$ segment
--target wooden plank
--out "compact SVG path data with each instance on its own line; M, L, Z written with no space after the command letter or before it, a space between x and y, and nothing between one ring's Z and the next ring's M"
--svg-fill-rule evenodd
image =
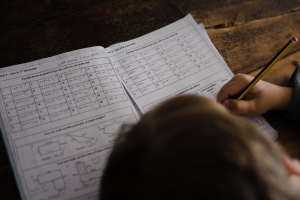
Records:
M299 31L300 17L299 12L300 0L287 1L277 0L253 0L249 1L237 0L159 0L91 0L87 1L73 0L45 0L41 1L3 0L0 4L1 11L0 16L0 51L1 67L22 63L81 48L98 45L106 46L138 37L162 27L179 19L188 13L192 14L198 23L203 22L208 29L208 33L224 58L234 72L238 72L256 74L255 70L264 66L277 52L281 47L293 35L300 37ZM298 124L284 119L282 112L273 111L265 114L267 120L279 133L279 141L291 155L300 159L300 137ZM0 144L0 181L5 184L0 185L2 195L11 199L19 199L12 172L6 155L4 146ZM292 54L300 49L299 44L294 47L289 56L276 65L264 79L281 85L285 85L294 68L291 62L300 56L299 52Z
M109 4L103 8L98 6L66 16L60 16L61 20L50 20L45 22L32 25L3 33L0 45L5 51L3 57L5 61L0 64L0 67L16 64L15 60L17 59L21 62L25 62L76 49L90 46L99 45L107 46L119 42L128 40L150 32L167 24L168 23L161 23L165 18L170 23L180 18L181 13L175 9L170 5L162 10L162 6L155 1L143 4L143 6L139 6L139 1L134 1L126 8L124 1L117 1L117 4ZM261 42L268 43L261 38L257 39L252 43L253 38L263 30L262 26L268 25L274 27L276 21L273 17L270 24L267 20L251 22L256 27L250 27L249 23L237 27L235 26L228 29L214 29L208 31L220 52L234 72L242 72L247 73L251 71L245 68L252 67L254 61L254 69L261 68L274 53L264 48L264 53L260 53L259 59L264 59L260 62L257 62L255 54L252 58L242 52L259 53L256 45ZM241 55L245 60L243 64L247 67L236 65L235 61L242 65L240 59L234 59L234 55ZM20 50L20 52L26 52L25 58L20 60L20 57L16 49ZM245 43L242 50L233 45L239 42ZM47 52L42 52L40 46L48 44ZM153 16L158 16L156 11L163 13L160 17L153 20ZM24 47L25 46L33 50L36 54L31 54ZM295 4L285 4L284 8L288 9ZM37 34L31 40L25 39L30 37L33 32ZM224 9L225 1L221 1L219 7ZM95 37L90 33L97 32L101 37ZM75 21L71 27L67 25L70 21ZM269 31L265 31L265 37L269 38ZM127 23L122 23L125 14ZM174 11L177 17L170 19L170 15L174 16ZM237 37L237 34L246 35L243 37ZM17 41L28 41L27 45L21 42ZM91 17L90 23L86 24L89 17ZM273 46L279 46L275 44L269 48L273 50ZM297 11L294 15L300 17ZM285 20L287 17L278 16ZM72 40L72 47L65 44L70 44ZM61 33L64 37L57 37ZM244 41L237 41L237 39L244 39ZM280 40L275 41L280 45ZM54 41L54 38L62 39ZM281 43L287 40L281 39ZM11 48L11 44L17 46ZM277 32L278 28L273 28ZM9 50L14 48L14 52ZM232 3L233 9L236 9ZM126 14L127 11L132 14ZM225 45L230 47L221 47ZM22 44L20 48L18 44ZM209 5L214 7L214 4ZM223 40L229 37L230 39ZM293 24L286 24L288 26ZM68 27L67 30L64 26ZM139 20L136 20L137 16ZM39 53L42 53L39 57ZM11 41L16 40L16 42Z
M281 0L256 0L252 1L232 0L227 0L213 1L209 0L199 1L192 1L170 0L167 2L177 9L183 14L191 13L197 21L200 21L208 27L220 27L236 25L257 19L270 17L293 11L299 9L300 0L282 2ZM119 5L117 9L126 11L127 6L132 6L132 1L128 0L114 0L106 1L90 0L86 1L74 0L62 0L26 1L18 0L12 1L8 0L4 0L0 2L1 11L0 16L1 30L15 28L29 24L35 23L64 15L73 12L78 12L93 7L100 7L104 8L109 4ZM146 2L137 1L139 5L134 8L142 7ZM29 10L34 12L26 12ZM112 11L114 14L115 10Z
M175 0L170 0L170 3L174 4L184 15L191 13L194 17L199 23L203 23L207 28L210 27L218 28L223 27L228 27L232 26L241 25L247 22L259 19L263 19L285 14L290 12L294 12L300 9L300 0L287 1L277 0L253 0L249 1L239 0L221 0L217 1L207 0L193 0L189 1Z
M291 76L294 71L296 66L295 63L300 62L300 51L297 52L292 54L288 56L281 60L273 66L271 70L263 77L263 81L264 80L271 83L282 86L287 86L289 85L288 81L289 81ZM256 76L261 70L261 68L250 73L249 74L253 76Z
M213 29L207 29L208 33L214 44L231 69L235 73L249 73L266 65L271 59L288 41L292 36L296 36L300 37L300 11L297 11L270 18L257 20L252 21L239 26L235 26L227 28ZM287 55L300 50L300 43L297 43L287 54Z
M100 1L96 0L80 1L82 0L49 0L35 1L31 1L13 0L15 1L7 0L2 0L0 3L1 12L0 13L0 23L1 25L0 30L2 31L14 28L22 27L32 23L36 23L70 13L86 9L94 6L103 4L104 0Z
M139 0L133 0L130 4L126 1L119 1L115 4L106 3L104 7L91 7L81 12L76 12L72 13L45 21L18 28L13 29L0 33L0 45L1 49L0 60L1 60L0 67L12 65L31 61L51 56L73 50L94 46L102 46L106 47L119 42L130 40L160 28L177 20L182 17L180 13L173 10L167 5L163 4L159 1L154 0L150 0L141 5Z

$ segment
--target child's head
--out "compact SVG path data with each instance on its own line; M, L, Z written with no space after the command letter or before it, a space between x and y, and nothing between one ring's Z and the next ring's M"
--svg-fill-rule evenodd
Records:
M220 105L203 97L195 96L181 96L164 102L154 109L143 116L138 123L130 127L124 127L116 141L103 175L100 194L102 200L113 199L215 199L294 199L295 191L290 185L288 173L282 159L283 153L279 147L262 133L241 119L230 114Z

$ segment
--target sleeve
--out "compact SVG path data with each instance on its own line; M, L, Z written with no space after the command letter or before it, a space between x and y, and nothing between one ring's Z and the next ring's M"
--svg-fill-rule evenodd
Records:
M290 120L299 121L300 121L300 66L299 64L295 70L294 74L292 75L291 80L293 82L293 86L294 90L293 91L293 95L292 99L291 104L285 115L286 118Z

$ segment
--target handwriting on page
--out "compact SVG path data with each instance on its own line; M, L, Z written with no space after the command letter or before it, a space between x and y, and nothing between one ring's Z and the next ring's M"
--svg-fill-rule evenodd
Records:
M175 26L171 25L165 28L164 31L159 30L128 42L117 44L108 50L113 66L124 85L141 111L146 112L162 101L181 94L198 94L215 100L218 92L225 83L230 80L233 75L231 71L226 64L210 40L205 32L200 29L189 15L181 25ZM249 120L258 127L269 127L268 123L255 123ZM134 47L121 48L130 43L135 43ZM266 121L261 117L252 117L251 119ZM270 135L276 135L276 131L269 129Z
M178 36L173 39L151 49L133 54L117 62L113 63L114 67L127 86L136 98L143 96L179 81L192 75L220 61L217 58L194 28L190 25L177 34Z
M127 100L125 93L110 63L85 67L53 76L38 80L0 89L5 103L5 108L8 116L12 131L16 132L55 121L69 117L111 104Z

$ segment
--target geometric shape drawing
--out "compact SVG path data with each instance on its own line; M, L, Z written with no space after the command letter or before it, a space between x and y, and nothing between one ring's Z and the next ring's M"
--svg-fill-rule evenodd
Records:
M49 163L67 156L68 152L67 145L66 146L65 136L61 135L57 137L54 137L39 141L29 145L31 149L36 162L28 165L42 165L48 163Z
M91 137L80 136L67 134L67 136L71 137L71 138L80 143L81 143L95 139Z
M109 134L114 134L119 132L120 128L124 123L125 122L120 122L122 123L116 123L111 125L105 126L104 131L104 133Z
M38 152L41 154L39 155L44 155L54 152L61 150L61 149L60 145L58 141L54 142L52 142L48 144L41 146L38 147Z
M108 125L103 126L99 127L101 126L97 127L102 130L101 138L102 138L104 146L105 145L110 145L114 142L116 137L121 129L121 128L124 123L124 121L119 122L113 121Z
M80 179L83 183L89 181L94 180L100 178L101 172L101 170L91 170L89 173L86 166L84 162L77 162L76 164L76 168L78 172L78 174L80 177Z
M96 126L91 126L86 128L78 129L78 130L67 133L64 137L69 151L75 153L73 152L84 151L95 147L95 145L102 145L102 141L100 135L100 133Z
M86 163L81 162L77 162L76 164L76 168L78 172L78 174L84 174L88 172L86 167L85 164Z
M51 182L53 183L54 187L57 191L60 191L66 188L66 185L63 179L63 174L62 176L61 170L57 170L55 171L51 171L44 174L38 175L37 178L38 181L41 185L44 184Z

